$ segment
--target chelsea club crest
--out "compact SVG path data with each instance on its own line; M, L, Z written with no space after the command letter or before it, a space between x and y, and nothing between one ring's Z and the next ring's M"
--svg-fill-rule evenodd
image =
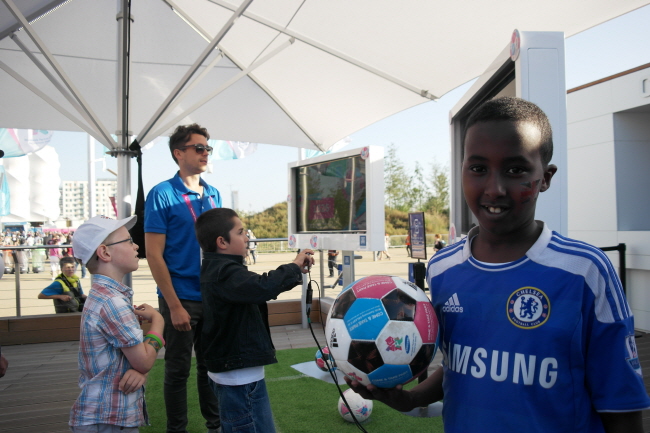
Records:
M526 329L534 329L544 324L549 319L551 307L549 299L547 295L539 289L532 287L522 287L513 292L510 296L507 303L506 310L508 318L512 324L519 328Z

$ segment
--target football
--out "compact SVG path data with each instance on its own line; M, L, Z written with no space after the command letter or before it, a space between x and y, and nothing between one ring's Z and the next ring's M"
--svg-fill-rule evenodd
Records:
M349 411L342 398L339 396L338 405L338 410L343 419L351 423L353 423L352 413L354 413L354 415L358 422L365 422L370 416L373 409L373 404L372 400L366 400L356 393L351 389L346 389L343 394L352 412Z
M438 324L435 312L426 294L414 284L399 277L382 275L374 275L357 280L344 289L337 297L328 314L325 330L328 346L339 370L351 379L357 381L366 386L370 384L383 388L391 388L411 381L426 370L436 352L437 346Z
M327 372L328 368L325 361L327 361L332 369L337 369L334 361L330 354L328 347L324 347L320 350L316 349L315 358L315 362L318 368L323 371ZM321 352L322 349L322 354Z

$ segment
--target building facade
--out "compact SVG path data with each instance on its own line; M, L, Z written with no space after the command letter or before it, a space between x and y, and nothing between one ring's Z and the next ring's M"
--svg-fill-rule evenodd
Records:
M650 63L570 90L567 95L568 145L568 233L570 237L585 241L602 248L625 244L627 298L635 317L635 327L650 332L650 293L647 289L650 285L650 199L648 189L650 182L650 76ZM614 266L619 266L619 252L608 252Z
M88 181L62 181L60 204L61 210L61 217L71 221L86 221L90 216L90 209L89 188ZM103 215L116 218L112 200L114 200L117 193L117 180L111 180L101 179L95 181L95 215Z

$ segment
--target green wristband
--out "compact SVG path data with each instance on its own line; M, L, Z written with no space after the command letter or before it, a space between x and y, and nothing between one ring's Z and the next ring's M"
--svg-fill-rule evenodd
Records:
M147 338L157 343L158 347L157 351L164 346L163 345L161 339L157 336L152 334L149 334L145 335L145 342Z

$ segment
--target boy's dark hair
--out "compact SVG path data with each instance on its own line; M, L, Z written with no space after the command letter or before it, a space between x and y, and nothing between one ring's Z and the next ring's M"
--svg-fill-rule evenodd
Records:
M199 216L195 224L195 229L196 237L201 247L204 252L217 252L216 241L218 237L222 237L228 242L230 242L230 232L235 225L234 218L239 216L234 210L227 208L217 208L206 211Z
M60 260L60 266L62 267L67 264L76 264L76 262L74 258L72 257L62 257Z
M547 116L538 106L531 102L519 98L509 97L502 97L487 101L474 110L469 117L465 126L464 137L471 126L482 122L505 121L512 121L529 122L535 125L539 130L541 134L541 143L540 152L543 164L546 165L552 160L553 150L552 129Z
M170 137L169 142L169 146L172 157L178 165L178 161L174 154L174 150L183 147L190 139L192 134L198 134L203 136L209 139L210 137L207 129L202 127L195 123L188 125L179 125Z

